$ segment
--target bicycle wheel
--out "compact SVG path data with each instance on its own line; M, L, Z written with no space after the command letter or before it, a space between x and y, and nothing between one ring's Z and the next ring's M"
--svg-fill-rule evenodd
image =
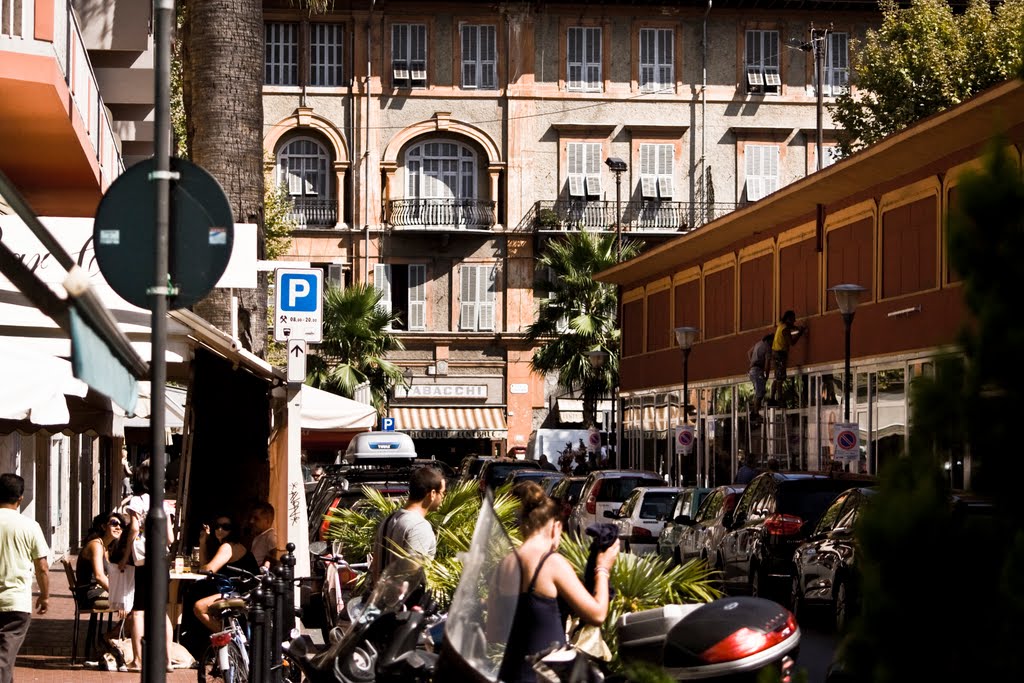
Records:
M197 675L198 683L249 683L248 668L236 642L232 640L227 646L228 654L228 667L227 671L222 671L218 662L217 648L210 646L200 660Z

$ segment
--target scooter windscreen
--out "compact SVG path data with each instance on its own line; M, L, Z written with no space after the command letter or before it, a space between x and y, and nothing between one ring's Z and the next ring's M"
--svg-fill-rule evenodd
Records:
M492 499L489 491L481 505L481 510L469 549L461 555L463 569L459 584L454 594L445 627L442 655L435 680L497 681L504 651L510 633L518 599L521 573L513 554L513 545L493 511Z

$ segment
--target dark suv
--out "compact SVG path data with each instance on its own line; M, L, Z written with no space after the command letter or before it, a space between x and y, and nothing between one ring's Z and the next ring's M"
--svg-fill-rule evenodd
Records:
M494 459L484 463L479 475L479 491L482 496L487 488L494 490L500 486L512 472L522 470L541 470L540 466L535 461L510 459Z
M731 592L741 592L770 597L772 589L784 587L788 590L794 568L792 559L796 547L806 539L822 514L839 493L849 489L871 485L875 481L869 477L848 474L832 475L813 473L788 473L766 472L752 480L737 503L735 510L722 521L727 531L719 546L715 566L723 571L724 586Z

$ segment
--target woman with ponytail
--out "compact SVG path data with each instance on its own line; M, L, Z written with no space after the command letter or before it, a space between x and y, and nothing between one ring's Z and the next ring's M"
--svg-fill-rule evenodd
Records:
M516 486L511 493L521 502L519 519L523 542L513 554L504 560L501 576L515 576L514 567L518 564L520 585L502 585L502 592L518 592L518 602L498 679L506 683L531 682L537 680L529 657L566 643L565 623L560 614L559 600L563 600L584 624L601 625L606 617L609 603L609 573L619 551L618 541L597 556L595 593L589 593L567 560L557 552L562 532L557 505L536 482L526 481Z

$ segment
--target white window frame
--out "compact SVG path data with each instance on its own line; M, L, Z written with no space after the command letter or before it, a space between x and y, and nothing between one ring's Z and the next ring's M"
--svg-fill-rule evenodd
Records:
M339 87L343 85L344 73L344 51L343 47L344 25L339 23L314 22L309 24L309 67L308 84L313 87Z
M405 329L409 331L426 331L426 264L395 264L399 267L407 269L408 292L407 290L408 318L405 322ZM394 266L390 264L374 264L374 287L383 293L378 307L387 313L392 313L394 306L394 298L392 290L394 279L392 275Z
M566 156L567 166L567 177L570 197L585 200L589 198L599 198L602 192L601 183L601 158L602 154L601 143L583 142L568 142Z
M744 151L745 181L747 201L756 201L778 190L779 186L779 146L772 144L745 144Z
M398 88L425 88L427 84L427 29L426 24L414 23L397 23L392 25L392 86Z
M849 35L844 32L828 32L827 37L825 59L825 96L833 97L849 92Z
M583 92L601 92L603 87L602 74L602 31L600 27L575 26L567 28L567 45L566 86L568 91Z
M299 24L292 22L266 22L264 34L265 41L264 78L264 84L270 86L299 86L298 72L299 60Z
M412 199L475 199L477 195L477 155L470 147L455 141L444 139L431 139L416 145L408 150L405 155L406 185L406 197ZM452 191L451 181L453 181L456 189Z
M461 88L468 89L492 90L497 89L497 34L495 25L460 24L461 53Z
M459 329L469 331L493 331L495 327L495 309L497 264L473 265L464 263L460 268L460 306Z
M670 28L642 28L639 33L639 85L641 90L645 92L653 92L674 89L675 84L674 71L674 30Z
M641 143L639 149L640 163L641 197L646 200L672 200L674 192L674 158L675 150L674 145L663 143Z
M323 199L330 199L332 195L332 186L330 172L331 159L325 147L315 139L308 137L297 137L289 140L277 153L277 180L279 185L283 185L291 197L315 197Z
M781 44L779 31L772 29L750 29L745 32L744 75L747 92L753 94L781 94L780 54Z

